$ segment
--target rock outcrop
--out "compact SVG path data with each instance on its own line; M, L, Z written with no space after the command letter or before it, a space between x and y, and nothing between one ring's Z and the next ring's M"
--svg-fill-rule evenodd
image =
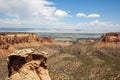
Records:
M45 37L40 37L37 35L33 33L26 33L20 32L22 33L16 33L18 32L13 33L7 32L9 33L0 33L0 49L7 49L12 45L22 43L27 43L36 42L40 43L45 42L49 42L49 43L53 41L51 38Z
M114 42L115 43L120 42L120 33L108 33L104 34L101 38L101 41L107 43Z
M28 49L23 49L17 50L13 53L8 56L8 70L9 72L8 77L10 77L6 80L51 80L49 75L47 67L47 63L46 63L47 61L48 53L44 52L45 51L40 51L36 49L30 48L26 48Z

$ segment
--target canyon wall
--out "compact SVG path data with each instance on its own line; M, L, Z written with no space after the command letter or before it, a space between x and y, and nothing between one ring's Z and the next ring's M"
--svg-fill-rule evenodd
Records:
M16 33L18 32L14 33L9 33L11 32L7 33L0 33L0 49L8 49L10 46L11 45L22 43L27 43L36 42L40 43L45 42L49 42L49 43L53 41L51 38L45 37L40 37L37 35L33 33Z

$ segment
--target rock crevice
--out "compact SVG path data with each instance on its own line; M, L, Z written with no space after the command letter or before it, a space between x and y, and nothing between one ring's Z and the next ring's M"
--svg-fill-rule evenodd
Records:
M40 51L36 49L30 48L26 48L28 49L24 49L16 50L15 52L8 56L8 70L9 72L7 80L51 80L48 72L47 65L47 59L48 53L44 52L45 51Z

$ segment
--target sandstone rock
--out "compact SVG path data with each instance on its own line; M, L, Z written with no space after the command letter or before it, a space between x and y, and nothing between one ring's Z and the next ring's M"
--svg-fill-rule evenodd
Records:
M16 50L15 52L8 56L8 70L9 72L8 77L10 77L6 80L51 80L48 72L47 65L47 61L48 53L44 52L45 51L40 51L36 49L30 48L26 48L28 49L24 49Z
M8 49L10 46L11 45L22 43L27 43L36 42L40 43L45 42L49 42L50 43L54 41L50 38L48 37L40 37L36 34L32 33L21 33L23 32L19 33L15 32L17 33L11 33L7 32L9 33L0 33L0 49Z
M114 43L119 42L120 42L120 33L108 33L104 34L101 38L101 41L104 42L108 43L107 42L109 43L110 42L116 42Z

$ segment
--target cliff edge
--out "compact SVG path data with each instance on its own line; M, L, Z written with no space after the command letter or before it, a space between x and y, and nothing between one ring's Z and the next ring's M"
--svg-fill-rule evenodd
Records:
M101 38L101 42L109 43L112 42L116 43L120 42L120 33L111 33L113 32L104 34L103 35Z
M31 33L17 32L12 32L14 33L8 32L3 32L1 33L0 34L0 49L7 49L12 45L24 43L31 43L35 42L33 43L37 42L40 43L47 42L51 43L53 40L51 38L45 37L39 37L37 34Z

